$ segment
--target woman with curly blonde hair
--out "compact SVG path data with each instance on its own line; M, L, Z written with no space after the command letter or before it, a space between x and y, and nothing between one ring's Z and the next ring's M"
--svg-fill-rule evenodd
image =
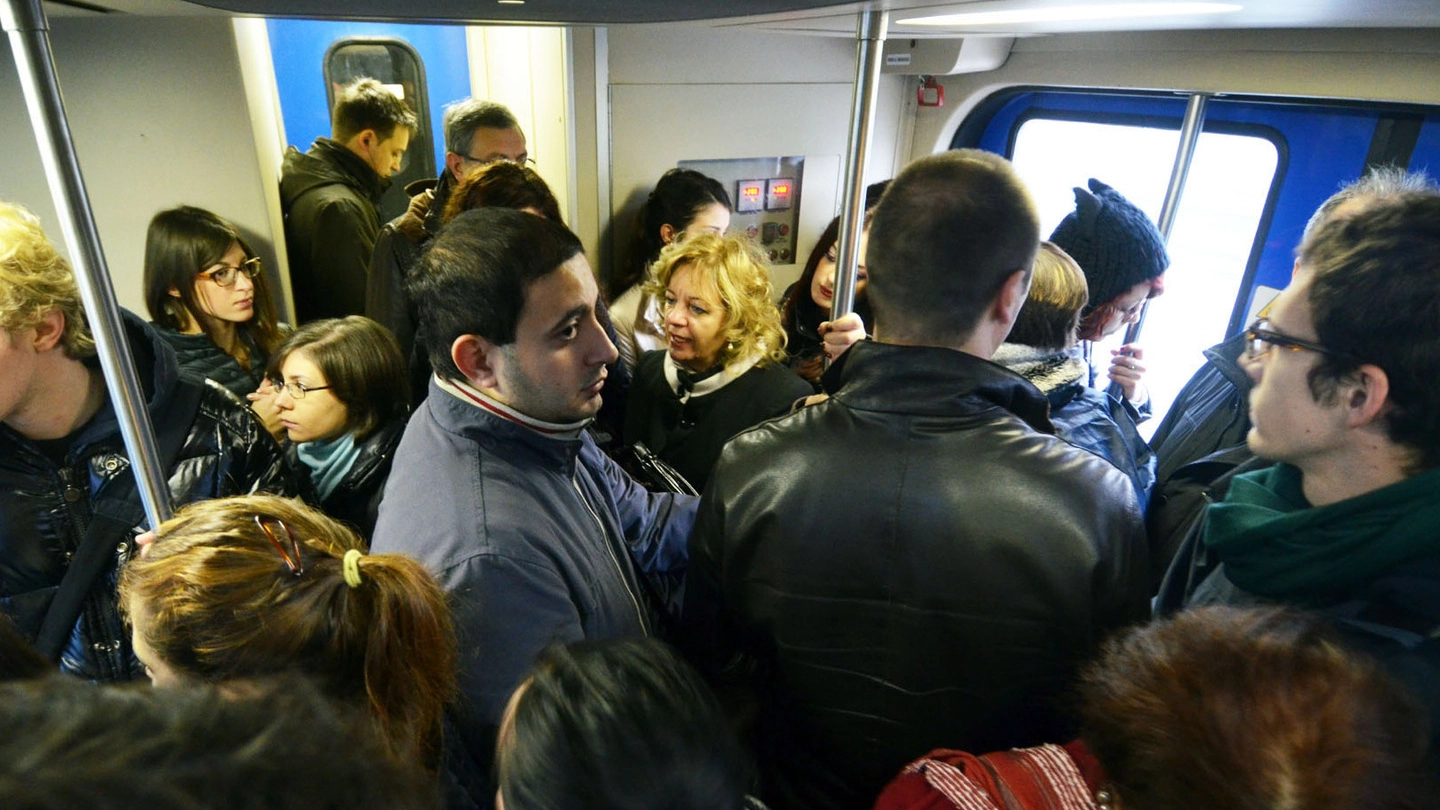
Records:
M698 489L702 489L724 443L734 435L765 420L788 412L793 402L812 393L809 384L786 368L785 336L772 295L768 269L757 247L745 237L704 234L671 244L662 251L652 270L651 294L662 303L668 350L648 353L638 362L628 404L624 431L626 444L642 442L686 477Z
M139 541L146 551L124 569L120 584L121 603L132 627L134 652L158 687L184 680L217 683L291 672L312 678L329 697L369 713L391 753L401 761L422 761L434 772L440 764L443 707L455 691L455 643L449 610L442 590L422 565L400 554L365 555L361 539L344 525L294 500L256 494L191 504L157 529L153 542Z

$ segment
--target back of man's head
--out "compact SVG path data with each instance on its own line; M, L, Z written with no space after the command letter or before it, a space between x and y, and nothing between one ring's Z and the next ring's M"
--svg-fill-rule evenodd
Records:
M582 252L578 238L561 224L522 211L500 208L481 208L464 212L449 222L430 243L407 282L407 291L416 308L432 366L443 379L464 380L451 357L451 345L462 335L477 335L498 346L513 344L528 287Z
M1317 340L1329 350L1310 373L1309 384L1318 401L1334 398L1339 383L1362 365L1373 364L1385 372L1389 388L1383 419L1390 440L1415 452L1420 470L1440 466L1440 370L1440 193L1408 192L1378 200L1357 213L1324 221L1302 244L1299 257L1301 269L1310 273L1309 302Z
M373 130L381 141L391 137L397 127L404 127L412 132L416 129L418 120L415 114L401 99L375 79L362 78L345 85L338 94L332 113L332 139L345 143L366 130Z
M13 810L53 810L82 807L92 810L242 810L261 806L273 810L313 810L342 806L351 810L431 810L438 806L434 786L418 766L387 758L367 719L325 699L314 686L296 677L261 683L239 683L225 689L193 685L166 689L102 687L58 676L0 688L0 806Z
M37 326L47 314L59 310L66 320L61 345L69 358L80 359L95 355L95 346L87 328L78 287L68 264L46 237L37 218L21 206L0 202L0 329L13 333Z
M480 99L468 98L450 104L445 108L443 121L447 151L461 156L469 153L475 131L479 129L520 129L519 120L504 104Z
M967 339L995 300L1006 280L1017 271L1029 271L1039 244L1039 219L1032 199L1009 162L992 153L964 148L914 161L893 180L874 211L865 261L869 274L867 293L882 340L952 346Z
M1321 204L1307 222L1302 238L1302 242L1333 217L1353 215L1373 203L1393 198L1403 194L1417 192L1440 193L1440 186L1423 171L1412 172L1393 166L1381 166L1368 169L1363 176L1344 185Z

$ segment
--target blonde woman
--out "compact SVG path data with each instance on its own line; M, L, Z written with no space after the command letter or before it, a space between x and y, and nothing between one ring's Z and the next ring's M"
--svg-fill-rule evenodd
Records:
M360 538L347 527L296 501L269 496L246 496L193 503L139 542L146 550L126 567L120 582L120 601L131 625L134 651L157 686L188 680L217 683L291 672L311 677L329 697L368 712L393 755L401 761L419 761L436 771L440 761L442 710L455 691L455 647L450 614L443 592L422 565L400 554L364 555Z
M668 349L645 354L638 363L628 402L624 434L627 445L640 441L684 475L698 490L702 490L725 442L738 433L765 420L786 413L795 401L813 392L809 384L786 367L785 336L772 295L768 269L756 246L745 237L703 234L666 247L653 267L650 293L661 303Z

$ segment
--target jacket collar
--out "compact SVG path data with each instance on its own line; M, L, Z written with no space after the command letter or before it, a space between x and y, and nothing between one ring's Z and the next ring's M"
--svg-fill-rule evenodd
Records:
M864 341L850 348L822 377L822 386L837 400L855 409L928 416L946 416L973 413L987 406L1001 407L1039 432L1051 434L1055 432L1048 415L1048 402L1042 393L1022 377L994 363L956 350L932 347L912 347Z
M360 191L377 205L381 197L391 184L390 180L382 177L359 156L339 142L329 138L322 137L316 140L307 154L324 162L333 169L336 176L336 182L344 182Z
M532 425L516 418L516 413L469 387L442 380L436 375L431 378L429 394L424 404L441 428L492 448L523 448L538 457L541 462L568 471L572 469L583 442L583 425L549 426L563 430L541 431L548 423L538 422Z
M1252 382L1245 370L1239 365L1239 359L1244 353L1246 342L1244 333L1242 332L1202 352L1216 369L1243 394L1251 389Z

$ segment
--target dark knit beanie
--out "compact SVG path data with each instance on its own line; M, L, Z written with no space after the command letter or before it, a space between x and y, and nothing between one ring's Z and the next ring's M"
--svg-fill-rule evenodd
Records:
M1086 311L1112 300L1137 284L1156 278L1166 271L1169 261L1163 239L1157 228L1145 214L1114 189L1092 177L1088 183L1090 191L1075 187L1076 210L1066 216L1048 239L1073 257L1084 272L1090 293Z

